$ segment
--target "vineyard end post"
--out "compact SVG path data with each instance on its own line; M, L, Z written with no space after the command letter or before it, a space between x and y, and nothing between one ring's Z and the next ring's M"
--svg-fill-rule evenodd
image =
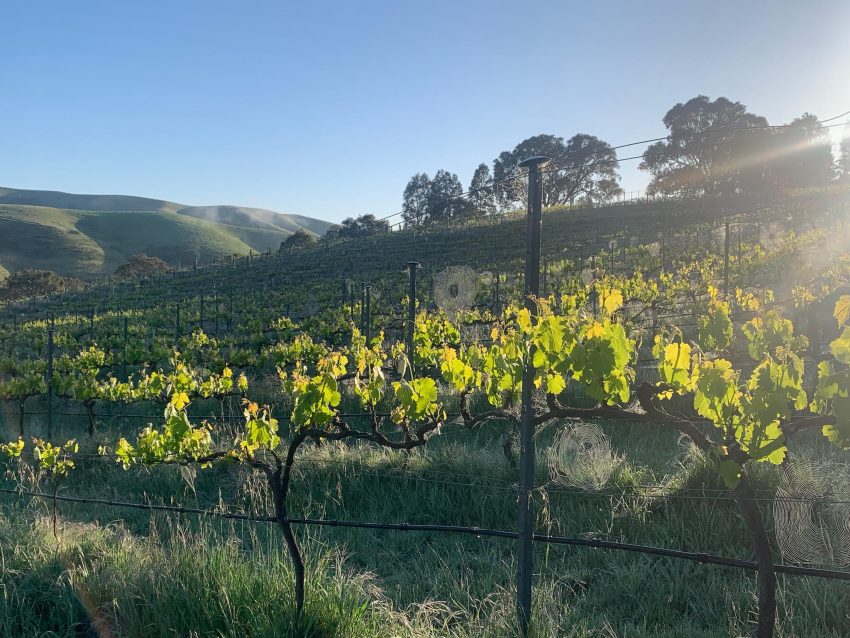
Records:
M532 503L532 493L534 482L535 453L534 444L534 419L532 401L534 370L532 362L533 352L528 354L523 370L520 443L519 480L517 606L518 622L521 636L527 636L532 612L533 544L533 529L534 519ZM540 293L541 231L542 221L542 175L540 168L549 158L533 157L520 162L519 167L528 167L527 246L524 289L525 307L534 319L537 313L536 299Z

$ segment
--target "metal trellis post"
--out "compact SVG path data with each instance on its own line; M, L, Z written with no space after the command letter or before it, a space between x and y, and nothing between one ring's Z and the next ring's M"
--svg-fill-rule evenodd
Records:
M365 331L367 346L371 341L371 286L365 286Z
M411 368L412 370L413 362L413 344L416 308L416 272L420 264L414 260L406 263L409 271L409 292L408 315L408 321L406 338L407 354Z
M724 298L728 299L729 291L729 263L730 241L730 225L728 221L726 221L724 227L725 227L724 246Z
M365 282L360 282L360 319L359 323L361 331L365 333L365 296L366 286Z
M48 338L47 343L47 369L46 373L47 391L47 434L48 438L52 436L53 424L53 388L52 384L53 368L54 344L54 316L51 314L48 324L47 334Z
M532 363L533 351L527 355L522 379L521 431L520 435L518 539L517 606L518 619L521 635L527 636L532 609L533 539L534 517L532 503L532 492L534 484L535 451L534 440L534 420L532 397L535 372ZM535 322L537 313L536 299L540 291L540 268L542 212L542 175L539 167L548 160L542 157L532 157L521 162L519 166L528 168L527 247L525 270L525 306Z
M127 364L127 356L128 334L128 317L125 315L123 318L123 339L122 362L122 373L123 379L126 383L128 379Z

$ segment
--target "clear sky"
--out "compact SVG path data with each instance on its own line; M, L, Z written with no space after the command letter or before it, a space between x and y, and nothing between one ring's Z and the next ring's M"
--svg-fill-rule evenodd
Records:
M150 196L191 204L241 204L335 220L362 213L388 214L399 210L403 187L413 172L449 169L467 185L475 166L533 134L594 134L614 145L664 134L661 118L671 106L699 94L738 100L773 123L784 123L808 110L824 119L850 109L850 1L714 0L567 2L468 1L302 2L235 0L5 0L1 7L0 184L11 187ZM641 189L647 180L632 161L620 166L625 190Z

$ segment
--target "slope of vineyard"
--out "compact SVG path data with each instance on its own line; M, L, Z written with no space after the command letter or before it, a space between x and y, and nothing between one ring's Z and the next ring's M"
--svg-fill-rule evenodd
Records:
M772 200L756 199L714 200L645 200L597 207L543 211L542 250L544 259L553 260L610 252L612 246L619 252L624 246L643 245L684 234L692 234L693 246L716 242L720 226L724 220L747 219L754 230L757 223L764 223L763 240L771 234L816 227L827 213L847 210L850 205L850 189L801 193ZM332 257L327 263L344 264L346 272L368 272L413 260L422 262L432 268L459 264L483 268L521 271L526 248L526 221L524 213L518 212L507 216L454 225L437 225L374 237L356 238L324 249ZM305 263L315 261L321 253L321 248L297 257Z
M274 250L295 231L301 229L318 236L324 233L330 223L298 215L286 215L267 210L230 206L193 207L161 200L124 196L78 195L52 191L37 191L0 188L0 265L7 271L33 268L53 270L62 274L86 277L108 275L131 255L141 252L164 259L173 265L203 263L227 255Z

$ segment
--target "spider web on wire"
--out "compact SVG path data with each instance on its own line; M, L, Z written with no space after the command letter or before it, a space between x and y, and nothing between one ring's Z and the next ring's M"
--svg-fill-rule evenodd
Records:
M580 423L572 427L562 430L555 439L547 452L547 458L550 476L553 483L570 487L575 487L590 491L597 491L604 488L622 463L622 459L613 452L610 440L598 425L589 423Z
M799 565L850 566L850 472L846 466L835 463L821 463L796 458L788 463L779 482L773 506L773 512L777 543L785 562Z
M451 313L468 308L474 304L477 288L478 274L470 268L465 266L451 266L438 273L434 278L434 299L437 307L446 312Z

